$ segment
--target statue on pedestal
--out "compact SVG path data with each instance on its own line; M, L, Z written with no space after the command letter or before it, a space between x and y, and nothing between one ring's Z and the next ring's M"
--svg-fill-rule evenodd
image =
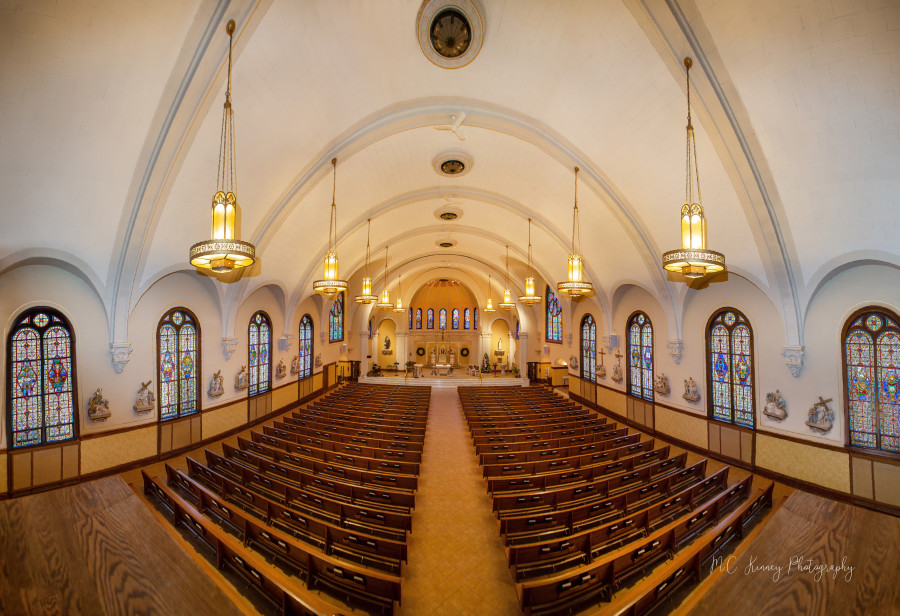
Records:
M786 403L779 390L774 391L766 394L766 403L763 412L765 415L775 420L780 421L784 420L787 416Z
M833 426L834 415L832 410L827 403L833 400L831 399L825 400L819 395L819 401L814 403L813 407L809 408L809 420L804 423L813 431L820 434L824 434L831 430Z
M221 374L221 370L214 372L207 394L211 398L217 398L224 394L224 379Z
M244 364L241 369L235 377L235 381L234 386L235 390L240 391L248 388L249 384L248 379L248 374L247 369Z
M278 364L276 368L276 378L281 379L285 377L287 372L286 366L281 359L280 359Z
M141 414L147 413L153 409L155 405L155 395L149 390L149 386L153 381L149 381L145 383L142 382L142 386L138 392L137 400L133 406L133 410L138 413Z
M88 415L91 420L100 422L104 421L112 415L109 409L109 401L102 396L102 388L98 388L88 401Z
M684 385L685 389L684 393L682 397L686 400L693 402L698 402L700 399L700 394L696 384L692 377L688 377L690 378L684 380Z

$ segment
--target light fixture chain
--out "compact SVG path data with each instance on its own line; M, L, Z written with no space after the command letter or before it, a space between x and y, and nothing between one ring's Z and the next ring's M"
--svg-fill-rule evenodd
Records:
M336 157L331 160L333 167L333 195L331 207L330 225L329 232L329 246L328 248L329 252L336 250L336 203L335 199L336 193Z

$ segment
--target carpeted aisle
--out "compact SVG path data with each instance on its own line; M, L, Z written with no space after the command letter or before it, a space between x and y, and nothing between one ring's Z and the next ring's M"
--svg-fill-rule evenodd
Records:
M398 612L402 616L450 615L511 616L521 614L512 579L499 538L498 524L491 511L491 505L460 406L456 388L433 389L414 516L412 533L409 537L409 562L403 569L402 604Z

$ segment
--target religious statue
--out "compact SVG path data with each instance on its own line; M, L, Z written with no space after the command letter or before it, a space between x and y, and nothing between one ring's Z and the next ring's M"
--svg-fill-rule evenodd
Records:
M207 392L210 398L217 398L224 394L224 379L221 374L221 370L214 373Z
M784 420L787 416L786 403L779 389L774 392L770 392L766 394L766 403L763 412L765 415L775 420L780 421Z
M151 381L145 382L147 383L142 382L142 387L139 389L136 402L133 406L133 410L138 413L141 414L147 413L153 409L155 405L155 396L149 389L149 385L153 382Z
M390 350L391 346L391 342L389 336L385 336L384 341L384 349L386 350Z
M236 391L240 391L248 388L249 385L248 380L248 374L246 366L242 364L242 367L235 377L234 387Z
M101 422L104 421L112 415L109 409L109 401L102 396L102 388L98 388L88 401L88 414L90 419Z
M575 355L569 357L569 367L574 370L578 371L578 359Z
M621 382L623 379L622 375L622 371L620 362L621 354L616 354L616 362L613 368L612 380L616 382Z
M670 393L670 389L668 377L664 373L659 373L654 376L654 391L662 395L667 395Z
M455 351L451 349L450 353L449 354L449 363L451 366L456 364L456 358Z
M700 394L696 384L692 377L688 377L690 378L684 380L684 386L685 390L682 397L686 400L693 402L698 402L700 399Z
M276 368L276 378L280 379L285 378L287 371L286 367L281 359L280 359L278 364Z
M497 350L502 350L502 338L500 339L498 339L497 346Z
M321 353L315 356L314 364L315 368L320 368L322 365Z
M295 355L291 362L291 366L290 371L292 375L298 375L300 371L300 358L299 354Z
M436 362L436 356L435 351L433 348L430 353L430 364L435 366Z
M833 400L831 399L824 400L820 395L818 400L809 410L809 420L805 423L812 431L820 434L824 434L831 430L833 426L834 415L832 410L827 403Z
M597 368L595 372L595 373L598 378L606 378L607 374L605 367L603 363L601 363Z

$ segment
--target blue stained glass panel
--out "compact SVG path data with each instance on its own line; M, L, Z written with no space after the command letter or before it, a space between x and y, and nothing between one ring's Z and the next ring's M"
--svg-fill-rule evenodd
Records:
M546 337L546 341L561 343L563 335L562 328L562 307L555 293L550 288L547 284L546 291L546 306L545 315Z
M471 313L469 308L464 309L463 318L464 329L469 330L471 324L470 317Z
M452 329L457 330L459 329L460 321L460 316L459 309L453 308L451 315L451 321Z
M344 340L344 292L339 292L335 298L329 313L329 342L338 342Z
M430 308L427 311L427 329L434 329L434 310Z
M447 313L446 309L439 309L439 329L443 330L447 328Z
M300 322L299 337L299 373L298 378L301 380L310 377L312 373L313 326L312 320L309 315L304 315Z
M417 307L416 312L416 316L415 325L416 329L422 329L422 309Z
M596 383L596 324L592 316L589 314L583 317L582 321L581 338L581 356L582 378ZM517 333L518 331L518 321L517 323Z

